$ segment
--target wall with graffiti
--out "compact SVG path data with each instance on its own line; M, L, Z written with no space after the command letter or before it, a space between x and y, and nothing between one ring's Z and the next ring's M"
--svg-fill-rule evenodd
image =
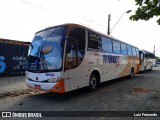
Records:
M27 58L28 50L28 46L22 46L22 42L21 44L18 44L14 42L10 43L11 42L1 42L0 40L0 76L3 75L20 74L24 74L27 66Z

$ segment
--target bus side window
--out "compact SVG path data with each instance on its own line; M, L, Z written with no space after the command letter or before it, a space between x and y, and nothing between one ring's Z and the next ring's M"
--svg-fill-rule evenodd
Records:
M99 34L89 31L88 32L88 49L101 50L102 49L101 36Z
M139 52L138 48L136 48L136 52L138 57L139 57Z
M106 37L101 36L103 37L101 37L102 44L102 48L104 52L110 52L111 54L112 50L112 40Z
M131 55L132 57L132 52L131 47L132 46L128 45L127 46L128 55Z
M126 45L127 44L121 43L121 53L125 55L127 55L127 50Z
M136 48L134 47L132 47L132 52L133 56L137 56L136 52Z
M120 53L121 52L120 43L121 42L115 41L113 39L113 52L116 53Z

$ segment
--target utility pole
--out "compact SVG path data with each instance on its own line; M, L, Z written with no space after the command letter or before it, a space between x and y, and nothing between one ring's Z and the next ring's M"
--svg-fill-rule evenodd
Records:
M108 14L108 25L107 34L110 35L110 26L111 14Z
M110 35L110 34L117 24L126 12L127 14L131 12L133 10L129 10L127 11L121 15L117 22L116 23L111 30L110 27L111 14L108 14L108 27L107 34Z
M155 55L155 44L154 46L153 52Z

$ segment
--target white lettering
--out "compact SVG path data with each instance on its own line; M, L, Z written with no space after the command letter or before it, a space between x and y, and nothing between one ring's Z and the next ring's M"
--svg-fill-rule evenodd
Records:
M142 113L142 116L146 117L149 116L153 116L157 117L157 114L155 113Z
M27 117L27 113L14 113L13 111L12 116L13 117Z
M28 117L42 117L41 113L28 113Z
M134 116L138 116L137 117L142 115L140 114L142 113L134 113Z

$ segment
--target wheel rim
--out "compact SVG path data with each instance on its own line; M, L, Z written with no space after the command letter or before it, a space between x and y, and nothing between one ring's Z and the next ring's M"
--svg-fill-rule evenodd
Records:
M93 89L95 89L97 85L97 81L95 77L92 77L90 81L90 87Z

